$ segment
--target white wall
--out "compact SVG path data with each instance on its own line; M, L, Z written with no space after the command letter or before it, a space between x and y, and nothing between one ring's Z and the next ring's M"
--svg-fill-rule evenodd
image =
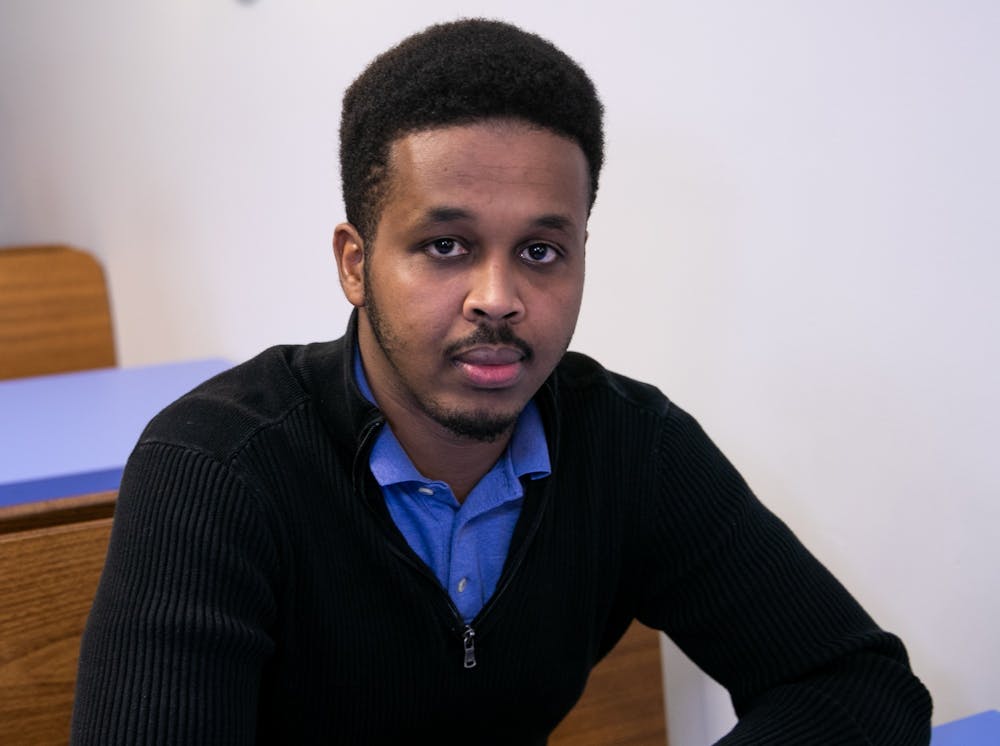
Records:
M583 63L594 76L608 109L608 163L591 228L587 299L574 345L621 371L654 382L698 417L756 489L885 625L905 637L917 671L936 695L936 723L999 705L1000 466L997 459L1000 193L1000 5L988 0L805 3L792 0L580 3L431 1L418 8L394 2L127 0L3 0L0 4L0 244L61 240L93 249L109 268L122 363L131 364L213 355L242 359L269 343L338 337L347 315L329 254L330 229L342 217L336 161L339 96L373 54L426 23L466 15L503 16L550 37ZM675 743L705 744L727 727L728 704L683 667L675 650L667 658Z

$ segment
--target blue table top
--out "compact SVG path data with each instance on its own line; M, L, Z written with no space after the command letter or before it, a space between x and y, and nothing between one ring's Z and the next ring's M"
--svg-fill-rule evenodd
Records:
M206 379L232 366L221 358L132 368L114 368L0 381L0 507L38 500L116 489L127 458L148 420L165 406Z
M932 734L931 746L1000 746L1000 711L992 710L959 720L937 726L933 729Z

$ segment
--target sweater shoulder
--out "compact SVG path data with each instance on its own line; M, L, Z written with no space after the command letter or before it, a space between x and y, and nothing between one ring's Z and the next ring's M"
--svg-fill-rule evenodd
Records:
M269 348L250 359L205 381L166 407L151 420L140 437L139 444L162 443L199 451L225 462L258 433L283 421L292 412L311 399L305 360L316 355L318 351L336 343L321 343L310 345L282 345Z
M668 417L673 415L677 409L664 393L655 386L609 370L587 355L576 352L567 352L557 369L557 383L560 397L592 397L605 398L622 406L631 407L655 417Z

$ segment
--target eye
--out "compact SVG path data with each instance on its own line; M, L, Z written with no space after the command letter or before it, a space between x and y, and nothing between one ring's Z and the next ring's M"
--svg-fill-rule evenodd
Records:
M521 257L531 263L538 264L548 264L557 260L560 255L559 251L552 245L545 243L535 243L527 246L521 250L520 255Z
M434 239L423 246L424 251L432 257L440 258L458 256L469 252L457 239L445 237Z

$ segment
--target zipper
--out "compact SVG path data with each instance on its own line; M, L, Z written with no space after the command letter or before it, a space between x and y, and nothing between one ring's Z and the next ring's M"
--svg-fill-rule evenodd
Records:
M466 623L454 602L446 591L440 584L436 576L422 563L418 563L414 559L390 542L389 547L390 551L410 566L433 587L434 591L443 597L454 619L458 624L451 629L460 633L463 651L463 668L468 669L475 668L477 664L475 653L475 630L471 623Z
M380 415L371 418L373 419L365 425L362 431L360 442L355 452L354 459L352 466L352 482L355 493L361 496L367 505L367 499L364 493L363 485L364 483L363 470L358 467L362 466L362 456L370 450L370 445L374 436L385 423L385 419Z
M543 490L533 521L518 548L518 552L508 570L500 576L498 585L484 607L480 611L472 621L479 626L511 583L513 578L517 573L541 524L553 489L552 484L554 478L551 474L537 489ZM547 396L538 397L539 410L544 421L549 414L548 420L559 423L551 406L554 399L554 393L547 391L547 383L543 388ZM556 464L559 447L558 423L551 433L547 433L551 463ZM458 613L456 608L452 602L453 610ZM472 631L472 627L467 625L467 630ZM550 379L554 390L554 379ZM555 473L555 467L551 470Z
M386 537L390 551L410 566L421 576L433 585L435 591L443 595L451 614L458 625L450 625L452 630L460 634L463 651L463 667L467 669L474 668L477 664L475 654L475 631L471 624L466 623L447 591L441 587L437 579L425 565L415 560L408 554L400 549L392 539L391 531L386 527ZM385 422L384 418L380 416L375 418L363 428L358 448L355 454L352 479L355 493L363 502L377 524L384 524L384 518L374 508L368 500L364 486L365 480L365 469L364 456L368 451L374 436Z
M469 669L476 667L476 663L474 641L475 634L474 630L470 625L466 625L463 634L464 664L464 668Z
M426 565L415 560L392 541L391 533L387 531L388 548L396 555L412 567L432 584L437 592L443 596L453 617L458 624L451 628L460 633L463 651L463 668L468 669L475 668L477 664L475 652L475 630L471 623L466 623L453 600ZM523 562L529 546L541 523L548 497L549 485L542 486L545 491L537 510L532 524L520 545L518 553L508 572L501 577L500 583L490 598L472 621L479 626L509 585ZM384 417L378 416L363 429L360 445L356 453L353 468L354 489L378 523L383 523L383 518L368 501L363 485L365 480L362 458L375 434L385 422Z
M471 623L466 623L446 589L442 588L437 578L423 563L419 563L397 547L390 541L389 546L390 550L413 568L423 577L433 584L435 591L442 595L458 625L455 629L460 630L463 650L463 668L468 669L474 668L478 665L475 653L475 631L473 623L479 626L511 583L526 556L528 547L535 535L541 522L547 500L544 496L531 527L525 536L513 563L490 598ZM381 517L376 514L376 519Z
M529 547L542 521L548 499L549 485L541 486L545 492L542 496L532 523L518 548L518 552L508 570L501 577L498 585L484 607L479 611L474 620L480 627L483 620L509 586L523 562Z
M521 565L527 553L528 548L540 525L547 502L547 494L544 494L532 523L519 548L517 556L486 604L480 611L473 620L477 626L481 626L482 621L495 606L499 598L509 586ZM463 652L463 667L469 669L476 667L477 663L475 653L475 631L472 624L464 623L460 613L446 590L442 589L436 578L433 578L435 587L444 594L453 613L464 627L462 632ZM548 490L547 484L543 489Z

